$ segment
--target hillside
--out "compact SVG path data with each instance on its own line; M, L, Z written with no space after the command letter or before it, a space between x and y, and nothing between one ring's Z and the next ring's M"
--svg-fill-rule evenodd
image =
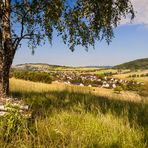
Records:
M44 63L28 63L24 64L19 64L13 67L18 68L23 68L24 69L30 67L37 67L40 68L38 67L51 68L71 68L68 66L56 65L52 65Z
M143 58L145 59L139 59L125 63L118 65L117 65L113 68L124 69L148 69L148 58Z
M80 72L94 72L98 70L103 69L107 70L108 69L112 67L108 66L80 66L76 67L72 66L54 65L51 65L43 63L28 63L24 64L20 64L12 67L14 69L20 70L31 71L49 72L53 71L68 72L68 71L70 72L74 71L77 72L75 71Z
M76 66L78 67L74 66L70 66L58 65L53 65L45 63L27 63L23 64L19 64L13 67L17 68L21 68L25 69L23 68L34 67L41 67L56 68L108 68L108 69L113 67L108 65L100 66L95 66L97 65L91 66Z

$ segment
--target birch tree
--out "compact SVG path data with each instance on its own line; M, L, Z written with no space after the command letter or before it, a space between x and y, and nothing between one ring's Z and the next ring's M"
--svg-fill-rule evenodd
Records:
M9 72L16 52L18 48L20 48L23 41L27 39L28 46L32 49L33 53L36 47L41 45L45 43L48 38L50 45L52 42L52 36L54 31L57 31L58 35L62 38L63 42L68 46L70 50L74 51L75 48L78 44L88 49L89 46L94 46L96 42L104 39L108 43L110 43L114 35L112 30L119 25L122 18L127 16L132 18L133 20L134 16L134 11L130 0L0 0L0 98L9 95Z

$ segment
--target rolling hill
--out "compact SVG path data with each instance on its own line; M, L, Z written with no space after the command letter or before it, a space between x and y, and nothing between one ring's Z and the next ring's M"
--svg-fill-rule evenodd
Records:
M119 69L148 69L148 58L143 58L145 59L139 59L132 61L128 62L118 65L114 66L114 68Z
M65 70L71 70L69 71L74 70L85 70L83 69L87 70L102 69L108 69L113 67L111 66L76 66L78 67L74 66L70 66L58 65L54 65L43 63L27 63L25 64L19 64L17 65L12 67L12 68L24 70L35 71L33 70L38 71L38 70L41 71L48 70L52 71L53 69L53 71L58 70L62 71Z

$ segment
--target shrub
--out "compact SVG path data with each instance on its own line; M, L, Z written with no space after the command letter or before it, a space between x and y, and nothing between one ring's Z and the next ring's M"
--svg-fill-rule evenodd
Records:
M99 77L99 79L104 79L105 75L105 74L104 75L103 73L98 75Z
M12 108L12 105L6 105L5 108L6 108L8 112L6 113L5 114L3 117L1 124L1 129L2 127L1 134L2 134L4 139L7 141L12 141L10 140L14 137L12 136L21 136L22 132L26 129L26 123L27 123L25 119L21 114L19 110L19 107L17 106L13 106Z
M133 74L132 77L136 77L136 74Z
M144 74L139 75L142 77L144 77Z
M118 87L114 88L114 92L118 93L122 93L120 92L124 90L123 89L121 86L116 86Z

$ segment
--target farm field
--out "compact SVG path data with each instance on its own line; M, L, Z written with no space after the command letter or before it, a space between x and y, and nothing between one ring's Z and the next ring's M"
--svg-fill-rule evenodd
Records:
M139 77L129 78L130 75L138 75L147 74L148 72L148 70L139 70L136 72L132 72L132 71L128 73L124 74L120 74L114 75L114 77L122 79L129 79L127 80L133 79L139 81L148 82L148 77Z
M62 83L57 83L47 84L31 82L29 81L19 80L12 78L10 81L11 95L15 98L19 98L29 105L32 112L32 118L27 121L26 120L14 119L19 123L15 128L19 129L18 131L12 130L13 126L7 125L11 128L7 131L7 135L2 132L0 134L0 139L1 147L68 147L72 148L79 147L129 147L146 148L148 145L148 120L147 116L148 112L148 105L147 98L142 98L134 92L123 92L120 94L115 94L112 90L101 88L93 88L69 85L66 85ZM0 122L0 129L2 125L2 122Z

